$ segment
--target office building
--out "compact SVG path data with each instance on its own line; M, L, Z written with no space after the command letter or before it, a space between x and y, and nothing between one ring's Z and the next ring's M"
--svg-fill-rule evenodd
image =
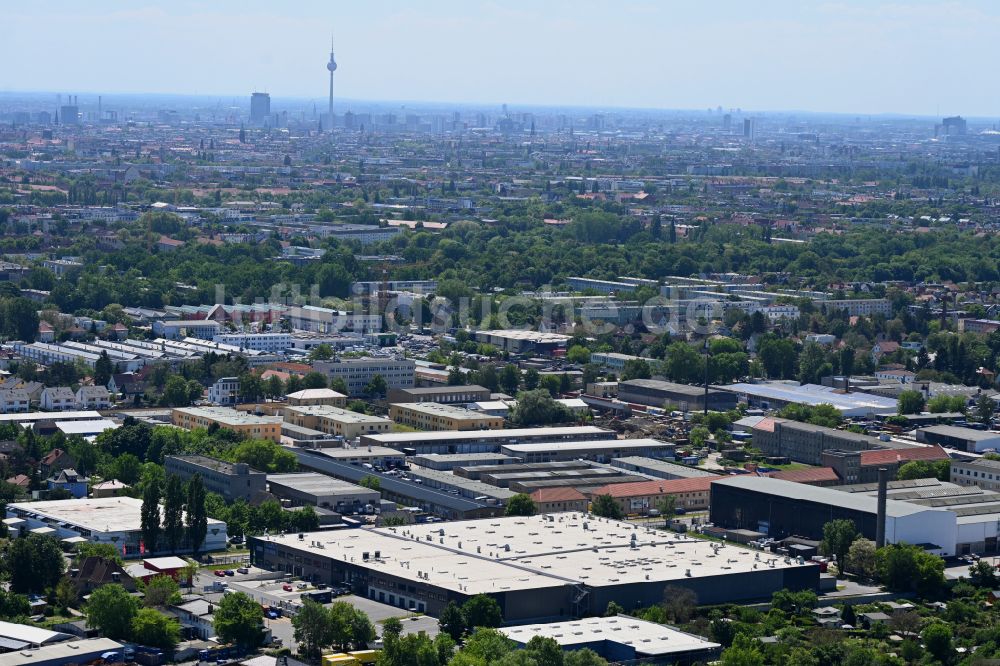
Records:
M1000 461L984 458L978 458L971 460L952 460L950 464L950 482L964 486L974 486L985 490L1000 491Z
M411 611L437 616L450 600L460 603L478 594L488 594L499 603L505 622L516 623L543 618L568 618L602 614L612 600L627 609L661 603L666 586L681 586L692 590L703 605L766 598L779 589L816 589L820 570L816 564L761 557L762 553L577 513L525 516L327 533L319 532L250 538L251 559L256 566L285 572L319 582L349 585L356 594Z
M225 333L213 336L213 341L242 348L277 354L282 353L293 346L291 333Z
M346 407L346 396L331 389L304 389L286 395L287 403L290 406L318 406L323 405L343 408Z
M515 353L525 353L551 355L558 350L565 350L570 336L554 333L545 333L527 330L507 329L503 330L492 330L474 331L476 341L492 345L500 350Z
M668 409L678 409L682 411L699 411L704 409L706 394L704 387L694 386L650 379L634 379L618 383L618 397L620 401ZM707 394L708 409L716 411L725 411L736 407L737 400L735 395L715 387L710 387Z
M204 319L197 319L193 320L159 320L152 323L153 334L172 340L179 340L189 336L194 338L211 341L220 334L222 327L217 321Z
M416 364L412 359L400 358L347 358L333 361L317 361L314 365L315 369L331 379L342 379L347 387L350 396L362 395L375 377L379 376L385 380L388 389L413 387Z
M221 428L226 428L251 439L268 439L275 442L280 442L282 417L258 416L224 407L189 407L187 408L174 408L171 413L171 421L173 425L190 430L201 428L207 429L214 424Z
M821 452L821 462L823 466L832 468L841 482L845 484L872 483L877 481L879 469L886 469L890 480L895 479L899 468L906 463L914 461L940 461L949 459L948 453L938 446L924 446L899 449L856 450L852 451L832 449Z
M387 433L392 429L393 421L382 417L370 415L328 405L289 406L284 407L284 418L285 422L302 428L306 428L322 432L332 436L353 440L363 435Z
M465 404L489 400L491 396L490 390L484 387L476 385L466 385L462 386L447 386L420 388L400 388L392 389L388 392L387 401L391 403L428 403L451 404Z
M389 405L389 417L395 423L425 431L458 431L500 429L504 424L504 418L451 405L431 402L393 404Z
M261 125L268 121L270 116L270 94L262 92L255 92L251 94L250 105L250 123Z
M101 498L59 500L8 504L6 510L6 523L12 534L47 533L60 540L78 537L93 543L101 543L111 545L126 558L148 556L168 550L166 544L158 542L155 553L142 541L141 516L142 499L125 496ZM199 552L208 552L225 549L227 544L227 530L224 522L209 517L207 534ZM185 553L192 551L186 537L176 552Z
M266 473L252 469L247 463L231 463L200 455L185 455L181 456L165 456L164 461L165 473L177 475L186 482L196 474L200 475L206 490L221 495L228 503L240 498L248 502L261 496L266 490Z

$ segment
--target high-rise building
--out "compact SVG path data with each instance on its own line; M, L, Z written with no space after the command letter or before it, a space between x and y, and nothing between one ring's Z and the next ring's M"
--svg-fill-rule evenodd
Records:
M947 136L950 135L962 135L966 134L967 128L967 123L965 119L960 116L945 117L940 125L941 133Z
M743 129L743 136L751 142L756 141L757 127L757 119L752 117L744 118Z
M260 92L255 92L251 94L250 105L250 122L257 124L261 124L265 122L270 115L270 97L268 93Z
M333 40L331 36L331 49L328 63L327 63L326 67L329 73L329 91L328 116L331 120L333 117L333 93L334 73L338 67L334 57L333 44Z
M77 105L73 104L71 105L64 105L59 108L59 122L64 125L74 125L79 123L79 109Z

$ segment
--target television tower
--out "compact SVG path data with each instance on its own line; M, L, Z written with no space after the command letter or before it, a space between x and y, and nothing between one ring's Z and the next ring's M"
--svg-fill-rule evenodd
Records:
M333 44L333 38L331 35L331 48L329 60L326 67L329 72L329 95L328 112L331 124L332 124L333 112L333 91L334 73L338 67L334 57Z

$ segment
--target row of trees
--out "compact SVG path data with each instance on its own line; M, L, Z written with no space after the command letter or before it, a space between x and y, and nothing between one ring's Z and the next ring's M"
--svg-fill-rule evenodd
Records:
M141 529L144 551L152 553L164 547L172 553L176 552L186 537L192 551L197 554L207 536L208 516L206 509L206 492L200 475L196 474L191 478L185 488L178 475L167 475L165 483L162 487L159 478L154 478L146 483L142 498L141 515Z

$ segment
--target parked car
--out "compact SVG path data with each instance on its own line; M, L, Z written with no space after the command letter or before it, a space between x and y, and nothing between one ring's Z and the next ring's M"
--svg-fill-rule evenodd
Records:
M225 576L233 576L235 575L235 571L233 570L225 570L224 573Z
M293 591L293 588L291 584L282 584L282 589L287 592L289 592Z
M224 570L216 570L213 572L215 576L222 577L224 577L226 574Z
M241 567L236 570L238 574L248 574L250 570L246 567Z

